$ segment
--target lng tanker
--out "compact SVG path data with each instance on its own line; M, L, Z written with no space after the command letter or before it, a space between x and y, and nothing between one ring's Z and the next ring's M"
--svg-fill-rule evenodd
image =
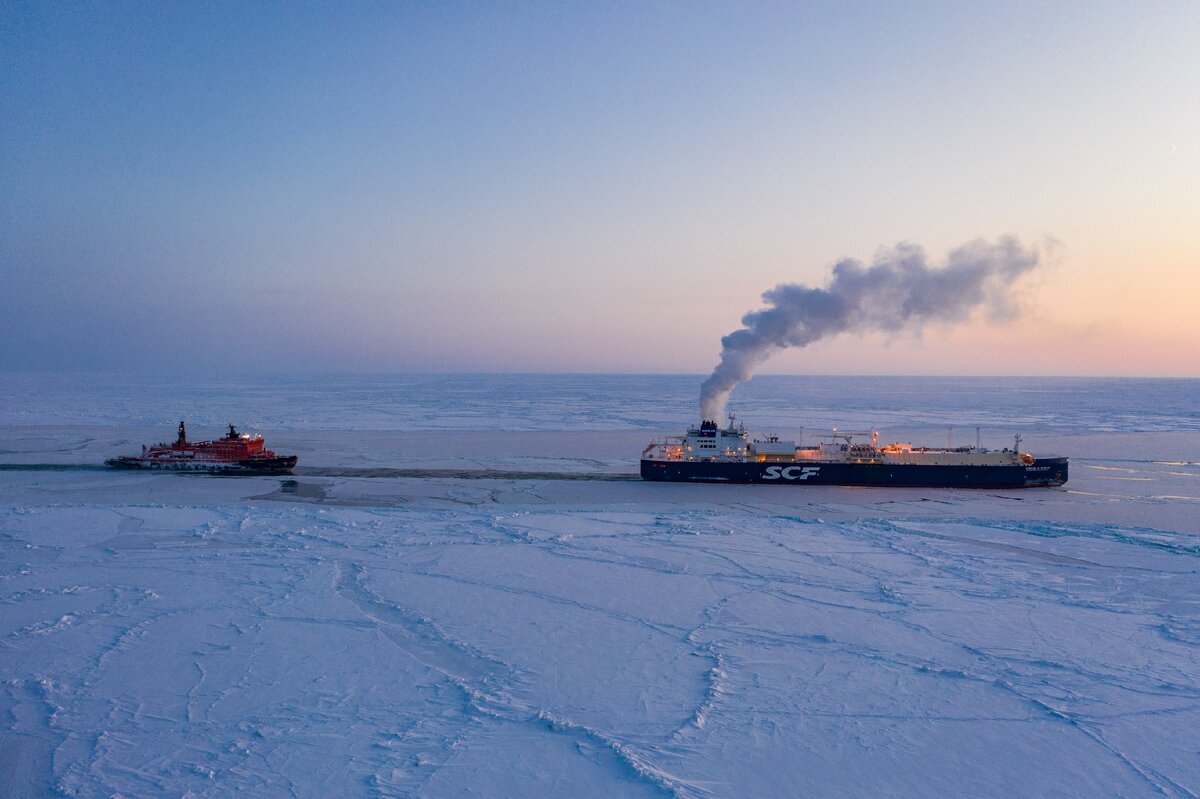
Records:
M1068 480L1068 457L1038 457L1020 450L1020 435L1011 449L990 450L979 447L918 447L908 443L878 444L878 431L861 434L834 431L815 445L804 446L772 436L762 440L750 440L744 426L736 426L731 415L729 427L723 430L713 421L706 420L683 435L656 440L644 449L641 460L641 478L654 481L812 485L994 488L1052 487L1063 485ZM866 436L868 443L855 441L855 436Z
M143 447L140 455L114 457L104 462L111 467L133 469L147 469L224 474L274 475L290 473L299 459L296 455L281 456L266 448L261 435L239 434L235 426L231 424L227 435L217 440L193 442L187 440L185 423L180 421L176 441Z

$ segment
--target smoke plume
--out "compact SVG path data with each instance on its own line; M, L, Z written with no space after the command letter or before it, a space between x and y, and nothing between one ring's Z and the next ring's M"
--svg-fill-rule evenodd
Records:
M931 267L922 248L905 243L879 253L869 268L855 259L845 259L832 266L833 277L827 288L812 288L796 284L780 284L762 295L767 307L746 313L742 319L743 327L723 337L720 363L701 387L701 418L719 421L733 387L752 376L756 367L775 353L788 347L802 347L826 337L848 332L919 330L928 322L960 322L982 307L993 320L1012 319L1018 312L1013 290L1014 281L1037 266L1040 258L1037 248L1026 249L1013 237L1003 237L993 243L978 239L950 251L944 267Z

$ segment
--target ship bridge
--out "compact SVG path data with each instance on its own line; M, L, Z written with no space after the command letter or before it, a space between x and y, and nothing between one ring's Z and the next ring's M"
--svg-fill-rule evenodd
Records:
M748 453L747 435L744 426L735 427L732 416L729 427L721 430L714 421L704 420L698 428L690 428L682 440L682 456L684 460L729 459L744 459Z

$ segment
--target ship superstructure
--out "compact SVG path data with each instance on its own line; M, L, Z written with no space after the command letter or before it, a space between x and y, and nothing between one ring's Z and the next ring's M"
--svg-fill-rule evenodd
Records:
M807 446L773 436L751 441L744 426L738 426L732 416L728 427L723 429L708 419L684 435L658 440L645 447L641 461L641 476L646 480L665 481L829 485L1005 488L1062 486L1068 479L1068 459L1064 457L1039 458L1020 450L1020 436L1016 436L1013 449L990 450L980 447L920 447L907 443L879 444L879 432L848 433L835 430L815 444Z
M177 440L143 447L141 455L115 457L106 461L107 465L118 468L147 469L226 474L285 474L291 472L298 460L298 455L281 456L266 448L262 435L239 433L232 423L226 436L216 440L193 442L187 440L185 423L181 421L178 428Z

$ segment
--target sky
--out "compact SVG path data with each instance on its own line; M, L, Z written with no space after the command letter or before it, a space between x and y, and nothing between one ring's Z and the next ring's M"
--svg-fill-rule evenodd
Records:
M970 374L1200 376L1200 2L461 3L25 3L0 1L0 371L261 372L427 371L708 373L717 363L722 339L777 284L827 285L832 264L906 243L922 246L935 263L964 242L1010 236L1042 252L1042 264L1019 288L1023 315L1001 325L980 316L915 332L841 335L774 356L761 371L796 374Z

